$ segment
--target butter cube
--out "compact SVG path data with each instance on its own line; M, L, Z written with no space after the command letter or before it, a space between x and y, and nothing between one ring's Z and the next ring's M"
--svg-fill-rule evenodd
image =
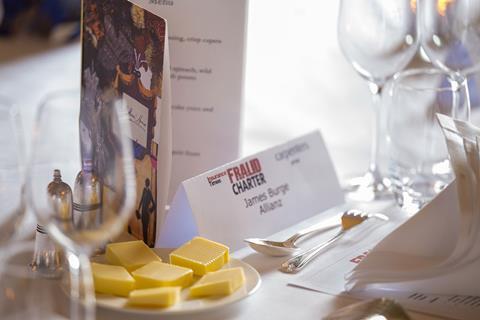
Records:
M238 267L234 268L230 268L208 273L204 276L196 283L190 288L190 297L199 297L221 295L228 295L232 293L242 286L245 282L245 277L243 269L244 268Z
M178 286L183 287L189 286L193 280L193 272L191 269L156 261L154 261L134 271L132 274L136 281L136 288L139 289L158 287Z
M115 243L108 244L106 250L106 258L108 263L110 264L123 266L130 272L143 266L153 261L157 261L161 262L161 258L156 255L143 241L139 240L137 241L131 241Z
M229 261L229 249L225 245L200 237L195 237L190 241L173 251L170 255L170 263L192 269L195 275L203 275L209 272L219 270L223 265Z
M171 306L177 303L180 297L180 293L181 287L161 287L157 288L141 289L130 292L127 303L132 306L153 307L166 307Z
M128 296L130 292L135 289L135 280L128 272L124 267L120 266L115 266L96 263L91 263L92 270L95 290L96 292L109 294L121 296Z

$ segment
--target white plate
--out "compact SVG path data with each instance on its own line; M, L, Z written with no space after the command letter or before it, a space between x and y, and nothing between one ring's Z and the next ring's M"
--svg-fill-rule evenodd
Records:
M126 306L126 298L103 294L96 294L96 303L98 308L106 309L122 313L134 315L179 315L194 314L219 309L241 300L254 293L259 287L261 283L261 279L259 273L251 266L243 261L231 258L229 263L222 268L238 267L242 267L244 271L246 280L245 285L230 295L222 297L193 299L188 299L188 288L182 290L180 300L176 305L166 308L142 308ZM160 249L153 249L164 261L168 261L168 253L172 250ZM104 255L92 258L93 262L105 263Z

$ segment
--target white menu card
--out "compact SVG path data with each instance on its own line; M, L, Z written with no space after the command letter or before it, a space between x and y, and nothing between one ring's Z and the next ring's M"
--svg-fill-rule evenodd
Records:
M170 191L170 201L180 182L202 172L238 158L239 152L241 116L242 110L247 9L247 0L225 1L221 0L131 0L135 3L168 20L171 70L173 141L173 162Z
M281 145L222 166L185 181L181 184L175 196L156 244L161 247L177 247L197 234L224 243L234 250L244 247L243 239L251 237L264 237L344 202L343 195L332 163L320 133L316 131Z

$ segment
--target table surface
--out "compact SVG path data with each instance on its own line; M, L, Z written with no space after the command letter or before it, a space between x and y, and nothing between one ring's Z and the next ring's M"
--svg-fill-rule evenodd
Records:
M246 100L243 136L243 154L249 154L285 141L303 133L320 128L341 180L365 170L368 166L372 115L369 92L366 83L355 73L338 48L336 34L337 1L332 2L311 0L294 1L280 0L250 1L246 83ZM74 44L43 52L35 45L35 55L18 58L11 40L0 40L0 58L17 59L0 64L0 93L13 98L20 108L27 139L30 135L36 108L46 92L80 85L80 45ZM246 248L234 254L255 267L262 275L262 286L256 294L233 306L213 314L195 317L197 319L290 319L294 316L300 319L319 319L331 312L356 300L286 286L290 276L277 271L278 259L265 259ZM412 313L415 319L436 319L428 316ZM112 316L99 312L98 319L108 319Z

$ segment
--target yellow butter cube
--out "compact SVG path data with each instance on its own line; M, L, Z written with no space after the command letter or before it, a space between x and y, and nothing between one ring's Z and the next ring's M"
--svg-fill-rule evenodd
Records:
M216 271L229 261L229 248L222 244L200 237L195 237L190 241L173 251L170 255L170 263L192 269L195 275L203 275L209 272Z
M153 261L157 261L161 262L161 258L156 255L143 241L139 240L137 241L133 241L114 243L108 244L106 250L106 258L109 263L115 265L119 265L124 267L130 272L143 266Z
M136 279L136 288L140 289L158 287L176 286L185 287L190 285L193 280L193 272L191 269L156 261L154 261L132 272L132 276Z
M232 293L242 286L245 282L245 277L243 269L244 268L238 267L234 268L230 268L208 273L204 276L196 283L190 288L190 297L199 297L221 295L228 295Z
M128 272L124 267L120 266L115 266L96 263L91 263L92 270L95 290L96 292L109 294L121 296L128 296L130 292L135 289L135 280Z
M180 297L180 293L181 287L160 287L158 288L140 289L130 292L128 299L128 304L133 306L152 307L166 307L171 306L177 303Z

